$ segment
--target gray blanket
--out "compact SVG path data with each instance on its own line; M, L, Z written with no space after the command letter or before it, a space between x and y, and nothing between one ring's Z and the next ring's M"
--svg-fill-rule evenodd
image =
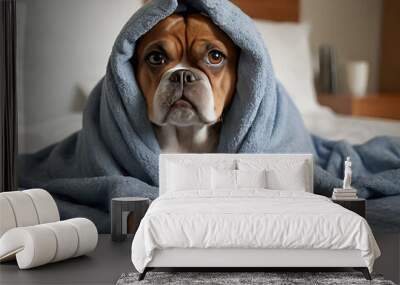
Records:
M161 20L178 10L185 11L188 7L206 14L233 40L240 50L236 91L230 108L224 115L217 152L226 153L311 153L315 155L315 192L330 196L333 187L340 186L344 158L349 155L353 162L354 174L353 185L359 189L360 196L368 198L400 194L400 139L387 137L377 138L363 145L352 146L343 141L335 142L311 136L305 129L300 114L282 87L276 79L267 50L251 19L229 1L221 0L188 0L180 4L175 0L155 0L148 3L133 15L120 33L114 45L108 64L106 73L91 93L83 117L83 129L58 143L33 154L19 156L19 186L23 188L34 187L43 187L56 197L62 218L81 216L93 220L101 233L109 231L109 207L111 198L122 196L141 196L153 199L158 196L158 157L160 149L151 124L147 117L145 100L138 86L130 60L134 54L135 42Z

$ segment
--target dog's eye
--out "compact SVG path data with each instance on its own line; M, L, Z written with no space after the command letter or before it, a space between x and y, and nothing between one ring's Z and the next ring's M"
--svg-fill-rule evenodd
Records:
M210 64L217 65L221 63L222 63L225 58L225 55L221 52L217 50L211 50L208 54L208 61Z
M167 58L163 53L155 51L153 51L146 57L146 61L153 65L161 65L166 63L167 59Z

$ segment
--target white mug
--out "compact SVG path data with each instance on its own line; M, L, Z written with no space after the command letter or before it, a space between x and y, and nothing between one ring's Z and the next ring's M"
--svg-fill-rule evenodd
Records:
M358 96L362 96L366 94L368 85L369 71L369 63L366 61L353 61L346 64L346 74L348 89L351 94Z

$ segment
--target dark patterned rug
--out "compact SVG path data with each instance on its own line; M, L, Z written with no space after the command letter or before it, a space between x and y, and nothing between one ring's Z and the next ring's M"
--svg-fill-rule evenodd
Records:
M138 284L142 285L149 284L155 284L159 285L168 284L176 285L195 284L231 285L236 284L241 285L252 284L281 285L303 284L330 285L356 285L360 284L377 285L395 285L395 283L384 279L379 275L372 275L373 281L366 280L361 273L357 272L148 272L144 280L138 282L138 273L132 273L122 274L116 285L131 285Z

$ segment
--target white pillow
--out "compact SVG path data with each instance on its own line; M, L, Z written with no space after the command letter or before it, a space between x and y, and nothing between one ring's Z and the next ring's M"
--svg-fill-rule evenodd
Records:
M212 188L215 190L221 189L228 190L233 191L231 190L236 190L236 170L226 169L220 169L212 168Z
M263 170L235 170L236 174L237 188L266 188L268 187L267 180L267 172L264 168Z
M188 166L172 163L168 163L168 170L167 187L168 191L184 191L196 189L199 190L211 190L211 167L201 166L196 166L186 167Z
M305 184L307 185L305 172L303 166L297 165L300 167L297 167L283 171L275 170L271 170L267 172L268 189L275 190L280 190L299 191L306 192Z
M267 188L267 176L265 170L237 170L221 169L217 169L213 168L212 173L213 189L218 191L219 190L228 190L232 191L237 190L243 188Z
M273 190L307 191L307 189L311 188L309 184L313 182L308 180L310 180L308 175L309 171L307 163L303 160L290 159L282 160L246 159L239 159L237 163L239 170L257 171L266 170L267 182L267 188Z
M276 76L286 89L296 105L302 113L317 111L320 107L316 99L316 94L314 86L313 69L312 64L311 51L309 42L310 26L304 23L280 23L268 21L256 20L255 24L264 40L270 55Z

